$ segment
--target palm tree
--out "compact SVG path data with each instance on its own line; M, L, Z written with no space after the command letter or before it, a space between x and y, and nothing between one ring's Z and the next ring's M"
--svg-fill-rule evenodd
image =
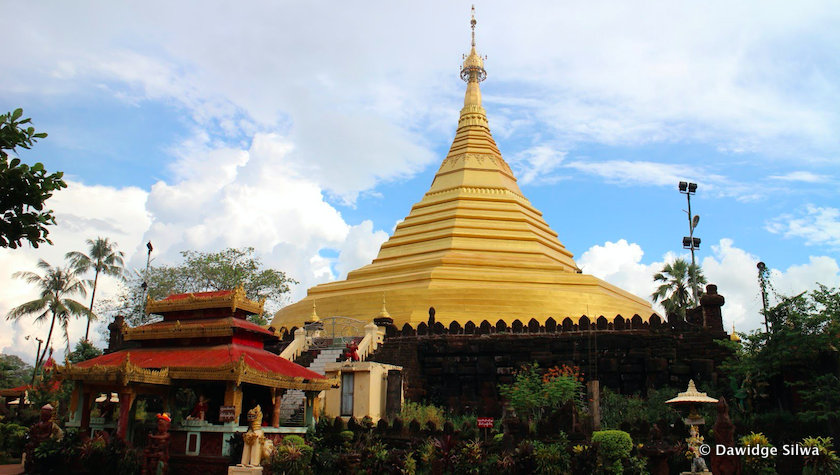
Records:
M58 322L63 331L69 354L69 338L68 329L70 316L85 316L89 317L91 312L82 303L67 297L75 294L86 295L84 283L78 279L77 274L70 268L54 267L42 259L38 262L37 267L44 271L44 276L34 272L16 272L12 277L24 279L27 283L38 285L40 292L40 298L23 304L12 309L7 316L7 320L16 320L26 315L39 314L34 318L37 323L52 317L48 335L42 353L37 357L35 368L36 372L49 350L51 338L56 322Z
M695 264L689 264L686 260L677 258L674 262L665 264L661 272L654 275L654 282L663 282L651 296L655 303L661 300L667 314L681 315L685 319L685 310L691 302L692 288L692 281L697 287L697 294L700 295L703 284L707 282L700 268Z
M109 275L124 280L124 253L116 250L116 243L110 242L108 238L97 237L95 240L87 239L88 249L88 255L78 251L68 252L65 257L70 260L74 270L78 273L84 273L91 269L95 271L94 279L89 284L92 290L89 309L90 313L88 320L84 340L88 340L91 319L95 319L93 311L96 289L100 274Z

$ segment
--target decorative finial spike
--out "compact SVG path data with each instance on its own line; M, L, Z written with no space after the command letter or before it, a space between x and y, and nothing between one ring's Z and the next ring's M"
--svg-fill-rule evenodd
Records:
M470 21L472 33L472 39L471 43L472 47L475 47L475 27L477 22L475 18L475 8L474 3L471 8L471 21Z

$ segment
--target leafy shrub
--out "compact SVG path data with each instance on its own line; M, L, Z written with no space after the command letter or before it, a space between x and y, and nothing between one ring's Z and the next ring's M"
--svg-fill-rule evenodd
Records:
M15 458L19 458L23 451L26 435L28 431L27 427L13 423L0 423L0 452L4 452Z
M283 437L281 442L284 444L301 446L302 445L306 445L304 438L298 435L291 434Z
M570 468L570 456L566 449L568 444L565 438L565 433L561 432L563 440L553 443L544 443L537 441L534 442L534 456L537 474L556 475L567 473Z
M306 475L312 473L310 465L314 451L312 447L305 444L299 445L292 443L282 443L275 447L274 453L264 465L272 473L276 474L301 475Z
M836 474L840 473L840 459L832 448L832 437L808 437L801 442L801 446L809 448L815 447L819 450L819 455L808 455L804 456L804 462L803 475L832 474Z
M400 419L407 421L415 420L419 423L421 427L426 426L428 422L433 422L436 427L442 427L446 418L443 409L433 405L427 405L419 403L410 402L406 402L402 407L400 415Z
M772 456L762 457L758 455L745 455L743 458L743 472L745 475L762 474L775 474L774 463L774 459ZM761 433L753 432L740 438L739 442L742 446L747 447L759 446L768 448L773 447L765 435Z
M602 431L597 431L592 434L592 442L598 446L597 452L599 460L607 473L623 473L623 465L624 461L630 458L633 445L630 435L626 432L618 430L606 430Z
M535 423L542 419L547 410L558 409L568 402L573 401L578 401L583 388L579 374L572 368L552 368L544 373L541 372L538 363L528 366L523 366L515 375L513 384L499 386L499 392L510 404L520 417L526 417L530 422Z

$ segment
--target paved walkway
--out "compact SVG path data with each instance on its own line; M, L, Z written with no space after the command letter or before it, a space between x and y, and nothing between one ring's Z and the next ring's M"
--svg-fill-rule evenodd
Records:
M18 475L24 473L23 464L11 464L9 465L0 465L0 475Z

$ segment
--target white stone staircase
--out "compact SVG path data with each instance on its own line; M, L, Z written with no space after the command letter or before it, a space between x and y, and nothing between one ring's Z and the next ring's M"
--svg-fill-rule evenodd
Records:
M280 418L286 426L290 423L302 423L303 419L303 410L305 396L303 390L290 389L282 396L280 407ZM307 368L317 373L323 375L325 374L325 364L335 362L344 351L344 347L330 347L322 350Z

